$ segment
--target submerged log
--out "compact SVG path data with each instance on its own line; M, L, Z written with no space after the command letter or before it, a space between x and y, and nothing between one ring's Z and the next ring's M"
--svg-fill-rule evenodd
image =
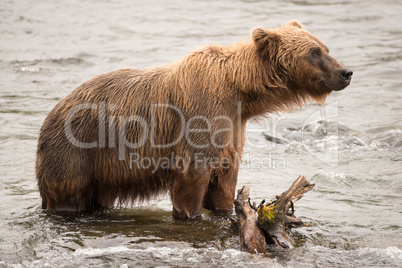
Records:
M244 185L243 188L238 191L237 199L234 200L235 208L236 213L239 221L240 237L240 245L241 249L249 252L250 253L267 253L266 246L265 236L263 232L257 225L257 214L254 208L252 208L249 202L250 189Z
M273 243L281 249L293 247L285 232L285 227L291 226L291 227L304 225L302 220L294 216L294 203L298 200L302 198L304 194L313 188L315 184L310 184L305 177L300 175L293 183L289 189L266 204L264 199L260 204L257 209L255 205L251 205L249 196L250 192L249 188L245 186L238 191L237 199L234 201L236 213L239 219L240 237L240 245L242 249L252 253L267 253L266 247L267 243Z

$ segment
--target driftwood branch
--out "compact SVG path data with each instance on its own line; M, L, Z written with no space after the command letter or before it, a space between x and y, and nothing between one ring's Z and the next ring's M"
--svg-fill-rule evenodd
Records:
M300 175L293 183L289 189L266 204L264 199L257 208L251 204L249 198L250 192L249 188L245 186L238 191L237 199L235 201L235 209L239 220L240 234L240 244L242 249L252 253L267 253L266 247L267 243L273 243L281 249L293 247L285 232L285 227L290 226L299 226L303 225L303 221L294 215L294 203L303 197L303 195L314 187L314 184L310 184L305 177Z
M249 200L250 189L245 186L239 190L237 198L234 202L235 206L235 210L238 217L240 230L240 246L242 250L246 250L250 253L267 253L265 237L263 232L257 225L257 214L254 208L251 207Z

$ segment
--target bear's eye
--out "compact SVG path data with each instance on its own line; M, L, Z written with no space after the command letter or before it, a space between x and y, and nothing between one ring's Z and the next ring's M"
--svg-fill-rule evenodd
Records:
M313 57L320 57L321 55L321 50L319 48L316 48L312 49L311 53Z

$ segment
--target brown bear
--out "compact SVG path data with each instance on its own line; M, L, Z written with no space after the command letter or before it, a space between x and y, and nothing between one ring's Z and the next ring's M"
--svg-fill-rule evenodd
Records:
M283 27L271 29L257 28L252 31L252 40L228 46L210 45L194 51L176 63L147 69L122 69L98 76L84 83L59 102L46 118L40 132L37 151L36 173L43 209L56 210L90 211L148 199L156 195L169 192L173 205L173 213L175 217L191 218L200 214L202 208L218 211L232 211L239 165L245 140L245 128L247 120L255 116L285 110L312 101L323 102L328 94L345 88L351 81L352 72L330 56L328 48L317 38L305 30L299 22L293 21Z

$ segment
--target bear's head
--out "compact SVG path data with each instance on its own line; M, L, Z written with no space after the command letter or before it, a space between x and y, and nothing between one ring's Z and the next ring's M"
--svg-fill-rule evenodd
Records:
M350 84L353 73L350 69L345 68L342 64L329 55L329 50L324 43L304 29L300 22L296 21L292 21L280 28L271 29L257 28L253 30L252 35L258 54L265 63L266 71L270 81L269 86L289 89L303 99L313 99L322 103L327 95L333 91L338 91L343 89Z

